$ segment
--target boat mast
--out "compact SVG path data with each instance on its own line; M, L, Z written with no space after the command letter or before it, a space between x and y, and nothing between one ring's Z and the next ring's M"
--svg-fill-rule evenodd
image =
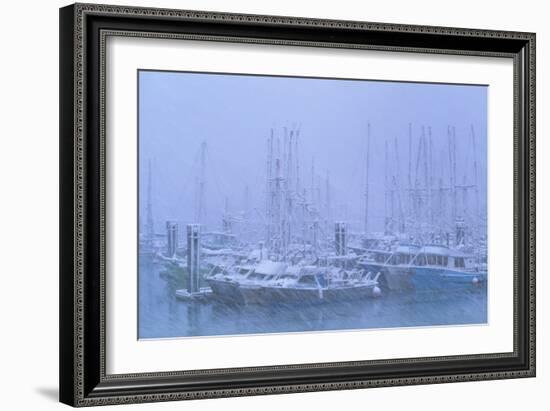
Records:
M455 169L453 166L453 147L454 149L453 139L450 126L449 125L447 130L448 144L449 168L450 191L451 195L451 207L452 211L451 216L451 226L455 225L457 215L456 210L456 194L455 173Z
M385 149L384 174L385 194L384 209L385 207L384 220L384 228L385 234L389 234L389 223L388 202L389 196L388 173L388 145L386 139L385 144Z
M368 222L369 200L369 176L370 150L371 128L370 121L367 125L367 134L366 157L366 167L365 190L365 202L364 225L364 229L365 235L368 231Z
M294 159L293 158L293 147L294 131L295 130L291 129L289 134L287 160L287 177L286 175L287 181L287 188L289 191L292 190L294 165L293 164Z
M206 141L202 141L200 149L200 163L198 183L197 204L195 216L195 221L200 224L204 224L204 218L206 214L205 204L206 172L206 154L207 146Z
M423 143L424 141L421 135L418 141L418 146L416 158L414 185L414 213L415 231L415 235L418 235L421 217L422 203L421 205L422 199L420 193L420 164L422 155Z
M326 207L327 233L330 226L331 222L331 203L330 182L330 176L329 171L327 168L326 173L325 189Z
M295 133L295 151L294 149L295 155L296 169L295 174L296 172L296 193L300 193L301 189L300 184L300 175L299 154L299 143L300 127L298 126Z
M412 167L412 123L409 123L408 126L408 182L408 214L409 219L413 219L413 193L411 169Z
M274 198L273 183L273 153L274 131L272 127L271 129L270 135L267 140L267 150L266 173L266 221L267 219L266 228L266 238L265 243L269 251L272 247L273 229L273 202Z
M430 224L430 230L432 230L434 223L434 210L433 189L434 177L433 156L432 151L433 147L432 134L432 129L430 125L428 128L428 158L429 180L429 185L428 192L429 202Z
M318 209L319 215L321 214L322 206L321 186L321 175L317 174L316 177L316 204L318 205Z
M286 179L288 171L288 160L287 156L288 140L288 131L287 126L283 127L283 143L282 147L281 166L281 170L282 176Z
M425 215L425 221L426 223L430 221L431 205L430 199L429 176L427 145L426 133L425 126L422 126L422 137L421 135L422 143L422 158L424 179L425 197L425 203L423 203L428 205Z
M446 211L446 206L444 194L443 179L440 175L439 181L438 198L438 225L441 232L445 221L446 214L445 209ZM443 157L443 151L441 157L442 159Z
M315 157L312 157L311 174L311 185L310 189L311 203L314 209L315 207Z
M402 234L405 230L404 223L404 215L401 194L401 189L400 164L399 150L398 146L397 137L394 137L394 147L396 163L395 184L395 189L397 193L398 209L398 232Z
M153 246L154 238L154 223L153 214L152 191L152 166L150 158L148 161L148 177L147 196L146 219L146 243L149 250L152 250Z
M479 216L479 196L478 179L477 158L476 141L476 137L474 127L471 123L471 132L473 152L473 158L474 180L474 184L476 207L475 211L476 223Z
M286 144L288 144L288 148L286 152L286 176L284 182L284 194L285 208L283 224L283 235L284 239L283 244L284 259L286 260L287 251L291 236L291 223L293 211L292 181L293 163L293 154L292 156L294 130L291 128ZM287 134L287 129L285 126L285 138Z
M224 215L222 221L223 232L225 233L229 233L232 231L231 224L231 217L229 213L229 200L227 196L225 196L224 205Z
M246 184L244 189L243 204L243 214L246 220L249 216L249 186L250 185Z
M281 193L282 195L281 184L282 180L281 173L281 161L278 155L275 161L275 173L274 196L274 202L273 206L274 210L274 228L275 252L279 259L281 251L281 244L282 238L281 231L281 224L282 220L281 211Z
M459 217L456 213L457 209L455 208L458 206L457 201L458 201L457 182L457 178L456 155L456 130L454 125L453 125L451 130L452 134L452 150L453 158L452 165L453 169L454 191L455 214L455 219ZM455 227L456 225L456 220L455 222Z

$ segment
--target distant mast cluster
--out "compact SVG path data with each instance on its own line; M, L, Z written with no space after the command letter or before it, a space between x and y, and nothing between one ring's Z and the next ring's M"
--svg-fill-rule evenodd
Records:
M473 124L469 128L469 136L460 139L462 146L461 156L457 159L457 135L455 126L447 126L446 137L438 136L435 145L432 127L420 126L415 136L413 124L409 123L406 138L383 136L367 122L361 155L363 183L355 189L362 208L360 220L355 214L350 218L348 206L332 188L330 169L320 168L315 158L301 151L301 125L286 126L279 129L271 128L266 140L265 179L265 209L263 213L250 204L251 195L248 183L243 186L242 211L239 215L230 213L230 199L225 194L221 216L221 235L232 236L236 225L241 227L241 241L262 241L261 251L274 261L286 261L300 249L320 254L330 250L334 252L336 232L364 243L372 236L382 236L417 245L435 244L458 247L484 240L486 228L485 214L480 211L479 169L476 136ZM204 235L207 215L207 175L212 172L207 162L207 144L204 140L199 146L193 171L194 185L192 220L184 223L200 226ZM155 228L153 212L153 191L152 162L148 161L145 213L146 217L145 228L140 234L140 240L145 249L152 251L155 247ZM176 256L179 233L185 238L176 221L170 219L166 224L169 255ZM373 183L373 177L381 180ZM382 164L383 170L376 170Z
M439 153L438 162L434 162L434 147L431 127L421 126L419 136L415 141L412 124L408 126L408 161L404 165L399 156L403 151L396 137L391 141L386 138L384 142L384 184L385 188L384 203L384 233L388 235L407 236L410 241L420 244L441 244L457 246L464 245L464 228L466 224L471 228L473 237L481 235L480 227L485 231L485 222L480 214L480 202L478 180L477 147L473 124L470 128L470 139L465 140L471 142L461 163L457 163L457 142L456 129L453 125L447 127L445 150ZM368 180L369 154L367 149L366 161L367 175L366 179L365 232L368 232ZM402 172L406 165L407 174L406 183L402 177ZM367 148L370 143L370 124L368 129ZM475 197L472 208L470 196L473 192Z

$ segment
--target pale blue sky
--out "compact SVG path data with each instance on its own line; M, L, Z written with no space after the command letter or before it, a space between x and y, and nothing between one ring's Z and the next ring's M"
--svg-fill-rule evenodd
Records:
M244 187L249 186L250 206L263 210L264 204L266 141L272 127L280 136L284 127L300 124L301 160L304 180L310 181L311 158L315 158L316 171L324 177L329 171L333 205L336 211L346 204L345 218L352 224L360 224L363 206L365 150L367 123L371 123L371 154L370 177L371 187L370 214L374 229L381 229L384 206L384 146L387 139L392 148L396 137L399 148L401 181L405 183L408 164L408 123L413 124L414 156L422 126L432 127L434 168L437 175L448 182L448 164L447 125L455 125L457 138L457 172L460 182L472 179L473 152L471 142L470 125L474 127L477 143L478 176L483 207L486 203L487 107L487 87L478 85L459 85L257 76L139 71L139 139L140 192L146 194L147 163L150 158L153 162L155 222L173 219L191 222L193 218L194 179L197 155L201 142L206 140L208 147L207 170L207 220L213 228L220 223L224 197L228 198L231 212L243 209ZM141 195L140 210L144 213L145 197ZM395 170L395 155L391 154L390 161Z

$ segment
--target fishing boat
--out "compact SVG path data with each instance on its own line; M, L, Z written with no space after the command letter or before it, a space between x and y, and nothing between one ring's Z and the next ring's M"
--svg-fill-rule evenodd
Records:
M261 286L265 283L273 279L280 274L286 269L286 264L267 260L263 260L256 264L251 264L237 265L228 268L224 267L221 271L217 272L214 270L205 277L215 296L223 300L238 303L251 303L262 302L262 290Z
M206 279L216 297L238 303L250 304L281 303L309 303L346 301L380 295L381 291L378 287L378 276L374 276L366 271L354 269L349 270L331 266L327 267L288 265L282 262L276 262L265 260L254 266L237 266L229 270L208 276Z
M363 270L345 270L334 267L326 267L308 266L300 267L295 266L287 268L284 273L261 287L264 301L284 303L299 303L308 304L328 302L345 302L370 297L379 296L381 292L378 286L378 275L373 275Z
M391 276L388 269L395 266L408 265L420 251L420 247L408 244L403 244L397 246L393 251L384 249L371 249L363 256L358 261L358 266L363 268L369 272L381 274L380 280L381 286L393 290L400 290L412 288L408 276L394 271Z
M411 247L406 249L398 248L384 267L384 277L388 288L395 290L413 289L418 290L449 290L466 287L481 286L487 282L487 271L480 266L476 265L474 256L465 253L460 250L456 250L440 245L430 245L419 248L417 253L413 255Z
M237 280L239 292L242 301L246 304L261 304L268 301L265 291L265 287L272 281L287 270L287 264L280 262L276 262L268 260L259 262L253 271L243 278Z
M227 267L229 266L214 267L205 277L205 279L215 296L226 301L237 301L242 302L242 298L239 289L239 280L245 278L254 270L254 266L250 265L236 265Z

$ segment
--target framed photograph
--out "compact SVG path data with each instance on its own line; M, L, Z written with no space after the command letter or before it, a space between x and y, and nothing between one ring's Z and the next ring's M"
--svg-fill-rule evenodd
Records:
M531 33L82 4L60 9L60 202L61 206L60 329L60 400L66 404L80 406L454 382L535 376L535 35Z

